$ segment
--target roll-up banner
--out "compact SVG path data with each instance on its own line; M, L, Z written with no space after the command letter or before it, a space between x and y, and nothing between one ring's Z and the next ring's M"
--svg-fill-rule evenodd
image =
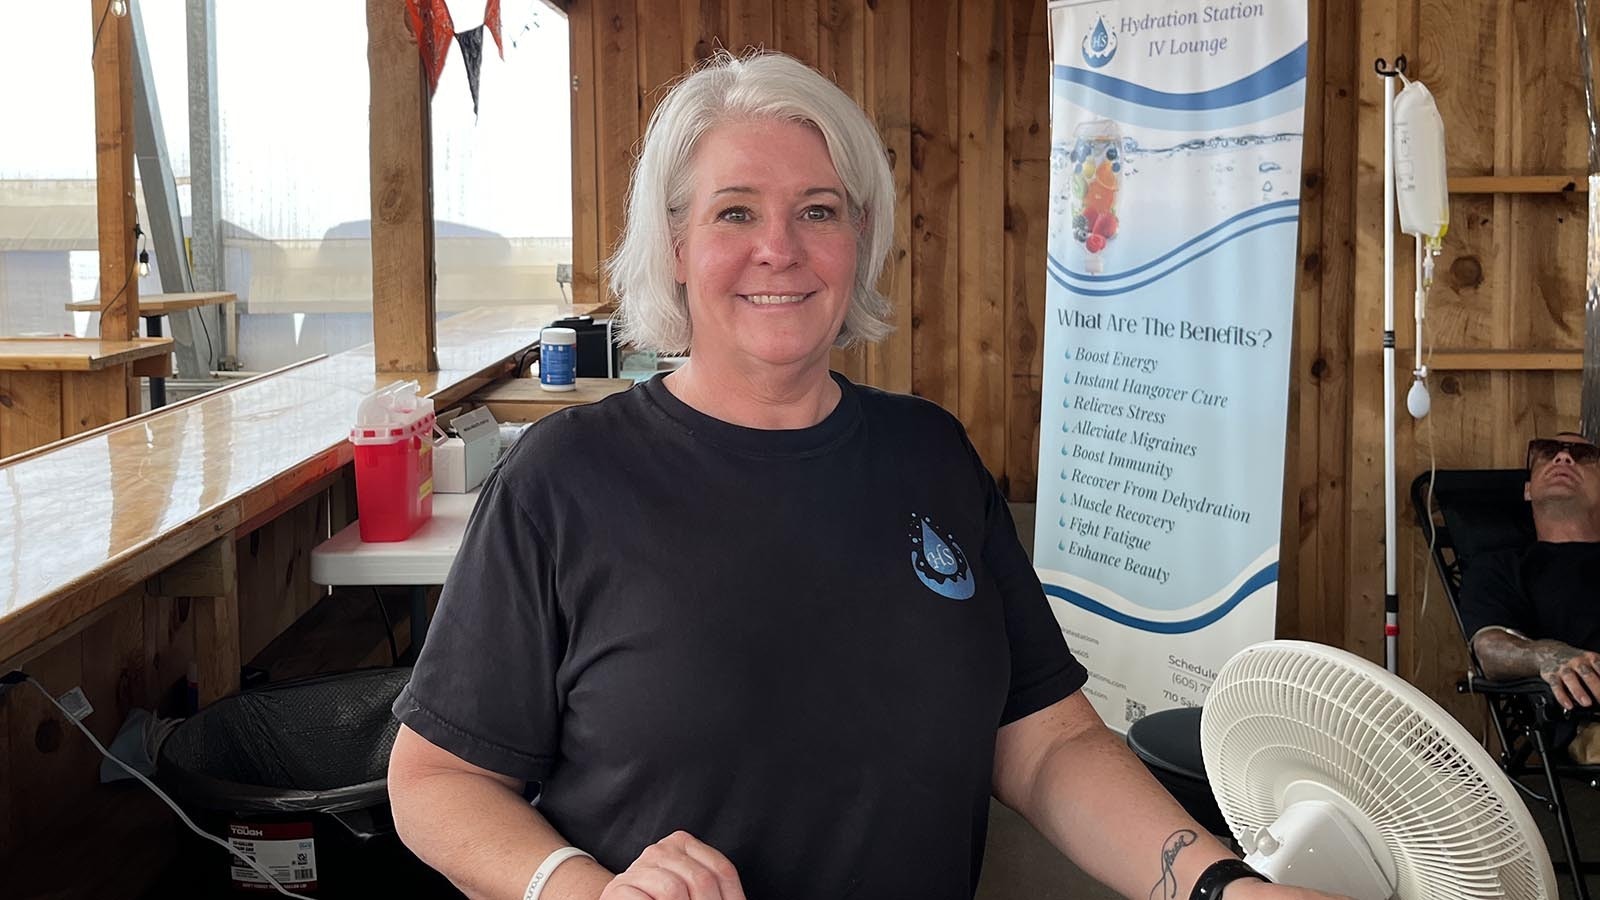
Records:
M1307 50L1307 9L1304 0L1206 4L1176 0L1059 0L1049 3L1052 44L1051 163L1046 330L1035 563L1068 641L1093 674L1085 690L1106 722L1120 729L1156 709L1201 703L1221 662L1249 643L1273 638L1295 279Z

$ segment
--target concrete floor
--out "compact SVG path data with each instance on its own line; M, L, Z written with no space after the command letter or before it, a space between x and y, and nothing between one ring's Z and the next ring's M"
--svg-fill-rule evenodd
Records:
M984 868L977 900L1106 900L1118 896L1089 877L1063 857L1015 812L993 803ZM1575 823L1581 856L1600 863L1600 792L1570 781L1564 785ZM1035 509L1034 504L1012 504L1012 510L1023 545L1032 553ZM1561 859L1563 855L1554 816L1541 808L1532 810L1554 858ZM1600 875L1590 875L1587 880L1590 890L1600 898ZM1565 876L1559 876L1562 898L1575 897Z

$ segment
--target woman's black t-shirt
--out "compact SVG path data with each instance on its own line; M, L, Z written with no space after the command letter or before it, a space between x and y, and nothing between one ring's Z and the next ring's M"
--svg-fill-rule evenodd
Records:
M623 871L649 845L681 828L728 855L752 899L865 897L970 898L976 887L985 839L996 730L1081 688L1087 673L1070 653L1018 538L1006 504L956 419L927 401L855 386L836 376L843 397L819 425L789 432L748 429L707 417L677 400L658 379L596 404L564 411L532 426L484 486L409 688L394 705L398 718L431 742L482 768L541 784L539 811L570 841L613 871Z

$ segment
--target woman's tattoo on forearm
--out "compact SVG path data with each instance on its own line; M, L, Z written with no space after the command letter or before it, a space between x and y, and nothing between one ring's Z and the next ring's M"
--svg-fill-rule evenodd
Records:
M1172 834L1165 840L1161 854L1161 877L1149 892L1149 900L1174 900L1178 897L1179 885L1173 867L1177 855L1186 847L1195 843L1198 837L1195 831L1188 829L1180 829Z

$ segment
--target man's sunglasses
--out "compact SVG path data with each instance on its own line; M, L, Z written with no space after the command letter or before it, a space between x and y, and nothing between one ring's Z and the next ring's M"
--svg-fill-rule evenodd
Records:
M1528 444L1526 467L1531 471L1536 466L1552 461L1560 452L1566 452L1576 464L1592 464L1600 460L1600 447L1590 443L1552 439L1533 439Z

